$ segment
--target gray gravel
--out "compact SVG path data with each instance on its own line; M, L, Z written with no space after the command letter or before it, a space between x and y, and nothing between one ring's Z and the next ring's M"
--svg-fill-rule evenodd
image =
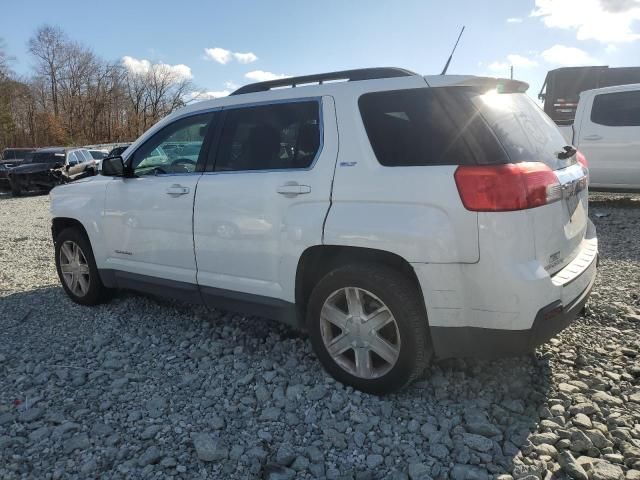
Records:
M94 308L79 307L66 298L55 276L46 196L0 199L0 478L259 478L282 479L307 478L488 479L640 479L640 200L595 195L591 213L599 231L602 259L598 281L586 315L533 356L489 362L449 361L435 363L424 378L400 394L377 399L336 383L320 369L306 338L274 322L222 312L215 312L128 293L121 294L109 304Z

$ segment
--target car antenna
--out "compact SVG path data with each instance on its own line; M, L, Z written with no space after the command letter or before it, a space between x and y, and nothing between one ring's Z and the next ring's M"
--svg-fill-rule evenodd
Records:
M451 54L448 59L441 74L439 75L445 75L447 71L458 44L463 33L465 28L465 26L463 26L452 50Z

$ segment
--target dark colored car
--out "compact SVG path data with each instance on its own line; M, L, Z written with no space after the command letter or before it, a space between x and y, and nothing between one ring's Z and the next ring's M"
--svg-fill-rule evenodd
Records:
M96 165L94 159L86 149L72 148L46 148L35 151L31 159L7 171L11 190L15 197L26 191L43 191L47 192L57 185L96 174Z
M113 148L108 154L107 157L119 156L120 155L131 145L129 144L125 145L124 145Z
M8 177L8 173L10 169L20 164L24 161L30 159L31 155L36 150L32 148L8 148L3 150L2 155L0 158L0 189L9 189L10 187Z

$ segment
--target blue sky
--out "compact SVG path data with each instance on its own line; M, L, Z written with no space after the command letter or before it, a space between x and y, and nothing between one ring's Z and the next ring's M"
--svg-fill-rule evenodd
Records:
M27 39L40 24L47 23L60 26L70 37L90 47L103 58L124 63L130 68L144 69L148 62L172 65L182 74L190 77L198 88L216 95L257 79L267 79L277 75L296 75L370 66L399 66L425 74L440 73L461 26L466 24L466 29L448 73L507 76L510 63L514 65L516 78L530 82L530 95L536 96L548 69L577 64L607 64L611 66L640 65L640 0L451 0L444 2L410 0L380 1L325 0L321 1L182 1L110 0L105 2L25 0L21 2L5 0L0 37L4 38L9 53L17 58L12 67L19 73L27 73L32 62L26 50Z

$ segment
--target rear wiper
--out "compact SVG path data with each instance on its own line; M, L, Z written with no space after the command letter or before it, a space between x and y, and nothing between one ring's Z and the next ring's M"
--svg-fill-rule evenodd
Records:
M563 147L563 151L559 152L556 153L557 158L561 160L564 160L569 158L573 156L577 151L578 150L574 147L569 145L567 145Z

